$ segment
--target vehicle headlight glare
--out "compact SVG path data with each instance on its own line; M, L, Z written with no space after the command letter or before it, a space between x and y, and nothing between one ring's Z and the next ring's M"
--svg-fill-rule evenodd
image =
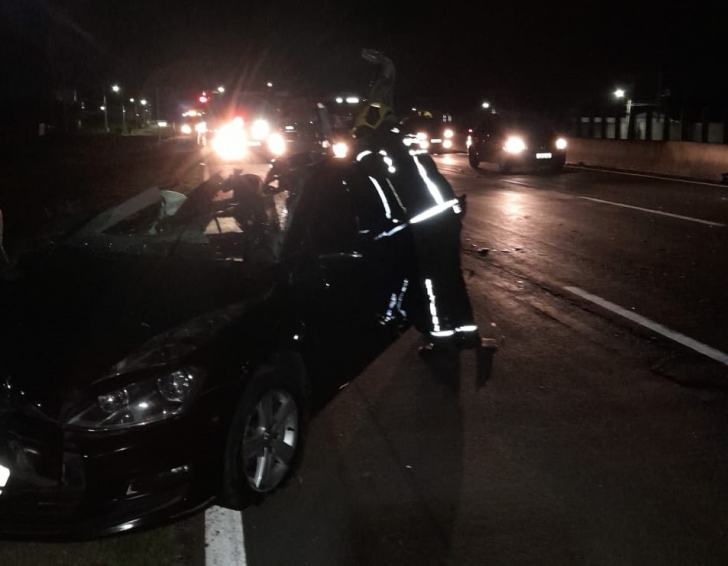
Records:
M199 122L195 127L196 132L199 133L204 133L207 131L207 127L205 122Z
M143 425L163 420L180 414L189 408L200 388L203 377L203 371L196 368L186 368L130 384L124 387L99 396L67 421L68 427L89 430L110 430Z
M182 134L190 134L192 133L192 129L190 125L188 124L183 124L180 129Z
M422 140L426 140L428 137L426 133L424 132L418 132L416 135L417 139Z
M348 153L348 144L341 142L333 144L332 150L333 148L333 153L336 158L345 158Z
M269 136L270 132L270 126L268 122L264 119L260 119L254 121L251 128L252 137L256 140L264 140Z
M555 144L557 149L562 150L566 149L567 145L567 141L563 138L558 138L560 139L557 139Z
M519 153L525 150L526 146L524 142L521 138L517 137L510 137L507 141L504 148L506 152L513 153Z
M275 156L281 156L285 154L286 148L286 143L284 137L279 133L272 133L268 138L268 146L271 153Z
M213 140L213 148L221 159L228 161L234 161L242 159L245 155L247 150L247 145L244 131L242 128L242 120L237 118L233 122L222 127Z
M453 137L454 135L454 133L452 129L446 129L443 134L443 137L448 139Z

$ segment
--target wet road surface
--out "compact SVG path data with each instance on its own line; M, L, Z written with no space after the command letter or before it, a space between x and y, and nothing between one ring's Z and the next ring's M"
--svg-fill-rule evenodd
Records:
M728 189L575 169L560 175L500 175L486 168L470 171L463 155L437 159L458 193L469 195L463 240L463 267L481 333L499 343L484 382L477 382L474 352L426 363L418 355L419 335L411 330L347 386L312 422L302 468L285 489L243 514L246 561L252 565L480 564L485 565L606 564L718 565L728 563L728 430L726 392L728 365L674 339L683 336L720 354L728 351L726 312ZM674 333L672 338L644 326L644 319ZM612 306L642 317L630 320Z

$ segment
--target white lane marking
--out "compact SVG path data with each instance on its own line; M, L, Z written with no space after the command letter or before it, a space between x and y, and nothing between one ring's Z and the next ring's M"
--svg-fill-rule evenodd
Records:
M654 214L690 221L718 227L725 227L725 224L689 217L661 211L657 210L644 208L600 199L583 196L579 196L579 198L605 204L608 204L621 207L633 209Z
M525 187L529 188L535 188L531 184L524 182L518 181L508 180L504 182L511 184Z
M468 171L464 169L455 169L447 167L438 166L438 171L443 172L443 171L448 172L479 178L483 177L480 175L476 172L474 170Z
M205 566L247 566L242 519L242 512L214 506L205 511Z
M683 179L653 175L610 170L606 169L602 169L595 167L584 167L574 163L568 163L567 166L586 171L593 171L618 175L622 175L647 178L673 182L725 188L726 184L704 182L687 179Z
M645 327L665 337L728 366L728 354L727 354L670 329L664 326L626 309L581 289L577 287L564 287L565 290Z

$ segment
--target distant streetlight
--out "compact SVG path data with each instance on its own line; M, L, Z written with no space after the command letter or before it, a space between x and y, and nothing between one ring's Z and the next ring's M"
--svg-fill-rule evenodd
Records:
M218 85L217 92L221 93L221 94L225 92L225 90L224 86L219 86Z
M147 105L147 101L146 99L142 99L141 98L140 103L142 106L146 106Z
M107 132L109 131L108 120L107 102L106 93L104 89L103 96L103 100L102 98L103 103L100 107L100 110L102 110L104 115L104 131Z
M130 98L129 101L130 103L134 103L135 101L135 99L134 98Z
M488 102L483 102L481 106L482 106L483 109L489 109L490 107L490 103Z
M616 99L621 100L626 97L626 90L619 88L614 91L614 95ZM629 119L631 112L631 108L633 104L632 100L628 98L626 105L626 114Z
M123 98L121 100L122 122L122 134L126 129L126 111ZM121 92L121 87L116 84L111 87L113 92L117 94Z
M273 87L273 83L272 82L268 82L267 85L268 88L272 88Z

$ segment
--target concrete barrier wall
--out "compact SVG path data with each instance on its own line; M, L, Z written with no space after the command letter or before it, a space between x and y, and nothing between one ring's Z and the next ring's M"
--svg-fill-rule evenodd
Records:
M718 182L722 181L722 174L728 172L728 145L707 144L690 142L635 141L619 140L602 140L575 138L568 138L567 162L573 163L639 172L660 174Z

